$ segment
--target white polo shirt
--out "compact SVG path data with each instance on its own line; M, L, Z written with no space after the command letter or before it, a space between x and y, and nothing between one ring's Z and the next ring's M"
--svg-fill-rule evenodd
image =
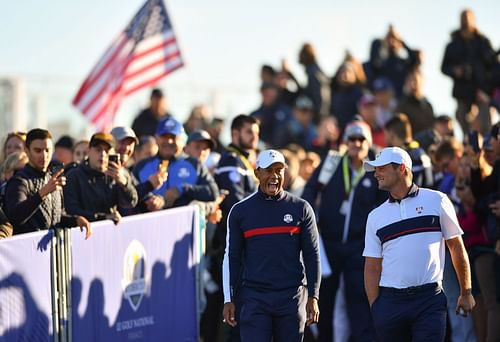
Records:
M450 239L463 234L462 230L459 225L453 205L446 195L438 191L418 187L414 184L407 197L399 202L392 199L387 200L368 215L363 256L367 257L382 258L382 271L379 285L385 287L404 288L442 281L445 257L445 249L444 240Z

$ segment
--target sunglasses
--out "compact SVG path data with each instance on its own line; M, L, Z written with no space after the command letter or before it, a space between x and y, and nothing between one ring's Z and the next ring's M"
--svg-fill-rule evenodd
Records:
M348 140L350 142L358 142L358 141L362 143L365 140L367 140L363 137L349 137Z

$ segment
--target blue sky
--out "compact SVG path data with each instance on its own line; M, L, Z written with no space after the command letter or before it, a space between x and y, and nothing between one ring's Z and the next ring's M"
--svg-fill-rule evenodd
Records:
M316 47L321 67L327 74L333 74L347 49L362 61L367 59L371 40L384 35L390 22L394 24L408 45L424 51L424 73L426 94L438 113L453 114L454 103L451 97L451 81L440 73L440 63L450 32L458 27L460 11L467 6L474 10L479 28L490 38L495 48L500 48L500 30L497 23L500 2L492 0L470 2L446 0L398 1L359 1L316 0L306 1L265 0L243 1L215 0L207 1L167 0L166 4L180 43L186 66L165 79L161 85L167 92L172 110L180 119L184 118L192 105L204 102L215 105L215 114L230 117L241 112L249 112L259 105L258 84L258 72L261 64L266 63L278 66L282 58L287 59L299 80L304 80L302 68L296 63L298 50L304 42L309 41ZM72 97L87 74L116 35L122 30L142 4L144 0L89 0L83 1L43 0L3 1L3 15L0 42L3 47L0 57L0 76L20 76L37 85L31 93L47 93L50 99L48 107L49 123L62 119L70 119L77 127L85 122L69 105ZM148 91L143 91L132 96L123 103L116 120L117 124L129 124L138 109L147 103Z

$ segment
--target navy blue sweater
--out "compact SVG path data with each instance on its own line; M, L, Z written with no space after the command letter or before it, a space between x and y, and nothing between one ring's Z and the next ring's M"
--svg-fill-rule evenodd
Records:
M236 289L240 286L256 288L262 290L280 290L307 285L309 297L319 298L319 289L321 276L319 258L318 233L313 210L307 202L285 191L274 197L269 197L260 190L234 205L228 217L228 246L225 257L224 267L228 266L229 276L224 279L229 281L232 297Z

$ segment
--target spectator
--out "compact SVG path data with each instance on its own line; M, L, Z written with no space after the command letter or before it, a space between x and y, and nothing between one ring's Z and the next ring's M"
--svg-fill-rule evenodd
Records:
M157 155L143 160L135 166L133 172L139 182L144 182L152 175L158 172L158 167L167 167L168 173L167 181L161 186L153 191L152 193L163 197L165 201L165 208L177 207L186 205L195 200L205 202L213 201L219 196L217 185L205 166L199 161L193 158L182 156L183 148L186 142L186 137L183 126L176 120L172 118L166 118L159 123L156 132L156 137L159 148Z
M317 131L319 132L316 138L312 143L311 151L316 153L322 158L327 155L329 150L338 150L340 145L340 130L338 126L336 118L332 116L326 116L321 118Z
M320 68L318 64L315 51L313 47L310 43L305 43L302 47L299 53L299 63L304 66L307 79L307 84L303 90L304 94L311 98L313 102L315 110L315 118L314 122L317 123L320 121L320 116L326 116L330 114L330 79Z
M412 171L413 177L412 181L419 186L432 187L434 184L431 161L429 156L427 154L419 145L417 141L413 140L411 125L406 114L399 113L386 123L384 130L385 132L386 145L389 146L399 147L408 152L412 160Z
M192 110L188 118L184 124L184 128L188 135L189 134L198 130L203 130L207 128L209 121L210 116L210 112L208 106L202 105L196 105Z
M471 111L471 106L478 103L478 92L488 92L488 78L495 59L495 53L488 38L479 31L476 25L474 14L469 8L462 11L460 18L460 29L456 30L451 33L451 41L446 47L442 63L441 69L444 74L452 78L453 82L453 90L452 95L456 99L457 103L456 117L465 135L470 129L471 121L467 114ZM479 112L484 129L481 133L485 134L490 124L489 111L486 109Z
M261 86L260 90L262 98L261 106L250 114L253 117L259 120L261 132L260 137L264 143L270 146L275 146L275 140L278 133L289 119L291 115L290 108L279 103L279 92L277 86L273 83L264 82Z
M435 117L432 128L422 131L415 135L415 139L426 152L430 153L431 146L436 145L445 138L454 136L453 123L452 119L446 115L439 115L441 116Z
M184 152L189 156L198 160L204 164L207 160L209 156L212 149L214 148L215 144L210 135L207 131L203 130L198 130L191 133L188 138L186 146L184 148Z
M394 115L394 111L396 107L397 103L396 99L394 97L394 89L392 84L390 80L386 78L377 78L373 83L373 94L378 107L377 119L377 123L380 127L384 127L385 123L391 119Z
M26 133L22 132L12 132L7 135L3 147L3 151L2 162L8 156L12 153L16 152L20 152L24 150L26 137Z
M299 177L303 179L306 183L310 179L316 169L320 164L322 159L321 158L317 153L313 152L306 152L304 156L301 158L299 157L300 166L299 167Z
M405 82L404 90L404 94L399 101L395 111L398 112L405 113L409 118L412 128L412 133L414 136L422 131L429 129L431 129L434 122L434 114L432 106L423 94L423 77L419 70L413 70L408 75Z
M134 160L136 164L145 159L155 156L158 152L158 146L155 137L147 135L139 138L139 142L135 149L134 154Z
M114 148L114 140L112 135L108 133L95 133L91 138L89 145L89 152L88 159L84 162L80 163L77 167L68 172L67 179L67 185L64 190L65 203L67 208L68 213L81 215L92 221L107 219L111 219L116 225L120 219L120 215L117 209L118 207L127 208L131 208L135 207L138 201L138 195L132 183L127 177L124 168L117 162L113 161L109 161L109 156Z
M130 183L131 181L137 192L138 200L138 211L142 212L159 210L163 208L165 203L162 196L150 194L152 191L160 187L167 180L167 172L166 168L157 170L157 172L153 174L145 181L141 183L138 180L132 172L130 163L133 155L135 146L139 140L132 129L128 127L119 126L110 130L115 142L116 150L119 156L119 164L123 165L123 170ZM132 210L129 208L120 208L120 214L125 215L129 215L136 212L137 210Z
M383 127L384 126L380 126L378 119L379 113L379 108L377 104L376 100L374 96L370 94L366 94L361 97L358 103L358 112L361 117L370 127L372 135L373 140L373 144L379 147L385 147L386 145Z
M168 111L168 102L161 89L156 88L151 91L150 103L149 107L141 111L138 115L133 122L132 127L136 134L139 138L146 135L154 135L156 128L161 120L166 117L173 117Z
M13 234L27 233L57 227L73 227L78 226L86 230L86 238L89 238L92 232L89 222L83 216L70 216L65 213L64 208L62 189L66 183L66 178L63 174L63 169L50 172L48 168L53 152L53 144L51 135L47 130L39 129L33 129L26 135L26 151L29 163L8 181L4 206L6 215L14 227Z
M221 154L225 152L225 148L220 139L222 133L224 129L224 120L221 118L213 118L210 124L207 129L207 130L215 144L214 149L211 151Z
M362 255L366 222L369 212L386 199L387 195L378 190L376 181L372 174L363 172L363 160L367 158L372 139L369 126L365 122L359 121L354 121L346 126L344 137L348 149L344 155L336 154L329 154L315 171L306 184L302 197L310 203L318 211L318 224L325 248L326 255L333 272L331 276L323 280L321 284L319 304L322 318L319 324L320 340L325 341L332 341L333 335L332 323L335 304L335 296L339 287L340 277L343 276L345 284L345 297L350 325L351 341L369 341L375 339L375 334L367 298L364 292L363 273L364 265ZM319 195L321 200L317 206Z
M231 142L222 156L218 166L215 170L215 178L219 188L229 192L220 206L222 213L222 218L217 227L211 245L212 249L207 251L208 264L207 268L211 277L217 286L213 291L207 293L207 306L201 318L201 335L205 341L215 341L221 325L220 316L223 304L222 279L221 268L224 251L226 246L227 218L230 210L234 204L256 191L257 187L253 172L254 168L249 160L250 154L256 151L259 138L259 122L255 117L242 114L235 117L231 124ZM232 331L233 336L238 336L239 331Z
M3 163L0 168L2 182L1 180L0 185L0 206L3 206L5 198L5 194L7 182L19 171L23 169L28 162L28 158L27 154L23 151L24 152L16 152L11 154L7 157Z
M81 140L77 142L76 142L73 148L73 162L78 163L79 163L86 159L88 155L89 147L89 141L87 140Z
M265 82L273 83L275 80L276 75L277 73L273 67L269 65L262 65L261 69L260 70L260 79L262 83Z
M352 121L357 112L357 104L363 94L363 88L366 83L366 78L362 67L357 60L348 53L347 54L342 64L341 64L332 80L331 87L331 106L330 113L334 115L337 118L340 129L343 130L348 122Z
M288 107L292 107L296 102L297 98L303 91L303 90L298 81L292 73L286 60L282 60L282 67L280 71L276 73L275 82L279 90L279 102L284 105Z
M314 109L312 101L302 94L297 100L292 111L292 115L285 123L285 124L277 129L275 134L273 146L280 148L282 148L291 143L297 144L308 150L311 148L313 143L317 136L317 131L313 121Z
M71 136L67 135L63 135L55 144L55 148L54 153L52 159L61 163L64 165L69 165L73 160L73 154L74 140Z
M395 93L397 99L402 95L404 82L409 72L421 63L421 52L410 48L402 39L400 35L396 30L393 25L389 25L388 31L386 35L383 39L377 39L373 41L370 50L370 58L369 62L365 64L365 70L369 78L371 84L373 85L373 81L380 77L385 77L392 83Z
M300 162L298 156L287 149L282 150L278 151L283 154L287 168L285 168L283 187L285 190L296 196L301 196L304 187L306 183L304 179L300 177L299 172L300 166Z

